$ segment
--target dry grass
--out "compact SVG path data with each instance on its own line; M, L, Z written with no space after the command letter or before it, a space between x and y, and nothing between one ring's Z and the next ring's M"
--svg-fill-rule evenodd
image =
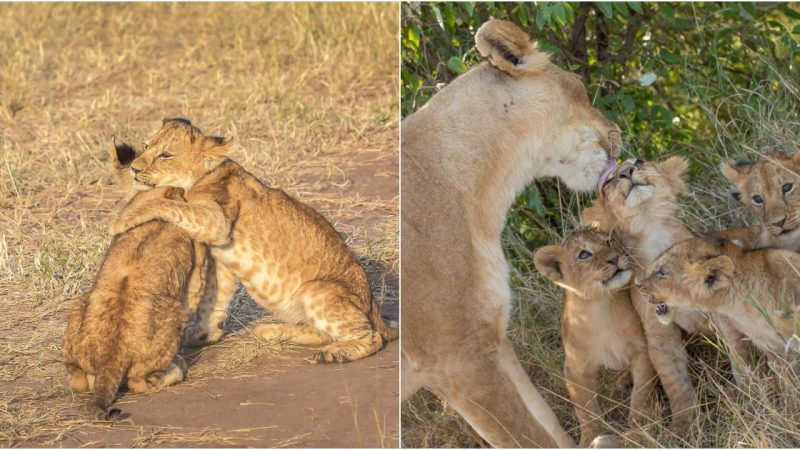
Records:
M605 417L607 431L621 434L625 446L638 447L730 448L739 447L797 448L800 443L800 383L791 375L774 373L762 360L752 381L740 389L733 384L729 365L719 343L694 338L689 345L691 375L697 398L697 417L688 433L677 435L669 430L667 421L654 423L640 429L627 431L626 394L614 390L612 374L604 374L606 388L601 393L601 403L609 412ZM702 232L732 228L755 222L730 195L732 188L718 171L720 158L754 159L760 154L772 151L794 152L800 149L800 87L797 80L777 75L782 81L779 90L754 79L749 86L728 86L723 94L712 79L705 85L690 86L692 100L703 106L716 131L716 140L703 148L680 149L676 153L690 159L693 169L688 196L681 200L681 218L693 231ZM564 428L577 440L579 430L573 407L568 398L563 377L563 348L560 335L562 296L560 289L538 274L533 264L533 251L508 226L503 238L506 253L512 263L512 283L516 301L508 334L516 346L517 354L531 379L552 407ZM487 445L451 407L429 392L422 391L403 404L401 416L403 447L482 447ZM586 198L562 188L559 198L560 212L568 229L546 229L553 242L559 242L579 221L574 214L580 199L586 204ZM781 383L792 386L788 394L776 387ZM639 154L637 149L629 148L627 157ZM668 404L662 395L663 412L668 413ZM778 71L767 61L760 61L771 70Z
M89 287L109 240L103 230L121 197L105 166L112 135L138 143L148 138L164 116L185 115L207 132L234 136L240 144L232 157L262 179L314 206L333 222L373 272L385 274L374 285L379 299L397 302L397 148L398 144L397 5L387 4L1 4L0 19L0 445L55 444L66 430L90 425L68 420L39 406L43 399L64 397L59 349L68 299ZM219 375L251 362L255 356L275 349L242 332L225 342L226 351L194 368L196 376ZM264 312L241 292L226 327L234 331L263 316ZM183 435L188 445L202 445L209 433L202 430L165 430L159 435L141 436L140 445L159 445L168 436Z

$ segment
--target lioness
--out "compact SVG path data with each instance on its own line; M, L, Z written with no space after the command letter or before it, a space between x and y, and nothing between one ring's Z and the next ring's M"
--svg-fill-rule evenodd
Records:
M760 225L754 228L716 233L720 236L738 240L747 248L775 247L800 252L800 195L796 189L800 184L800 153L789 155L779 152L772 152L761 156L754 162L728 160L721 164L721 169L725 177L735 185L737 189L733 194L758 221Z
M209 244L215 261L217 294L208 308L200 308L197 326L190 334L198 343L214 342L222 336L222 327L237 281L241 281L255 300L283 320L284 324L264 324L255 328L254 333L265 338L275 338L305 345L320 346L315 358L322 362L344 362L356 360L377 352L384 343L397 338L397 330L387 327L381 319L378 305L374 302L365 272L334 227L316 211L277 189L270 188L225 155L231 144L231 140L205 135L187 119L166 119L145 150L134 160L130 167L137 182L154 187L171 186L185 188L187 203L166 199L144 202L124 211L110 227L110 232L114 234L151 220L158 219L178 225L197 241Z
M773 362L783 361L787 351L794 352L793 359L800 355L800 316L800 255L792 251L771 248L752 250L746 250L726 240L698 237L675 245L654 261L648 270L641 288L651 302L669 307L661 310L670 311L675 307L719 314L727 317L736 329L747 335L758 348L766 353ZM672 320L668 312L665 319Z
M94 389L93 403L89 409L97 418L107 418L118 411L109 409L121 384L125 383L132 392L137 393L176 383L184 379L186 364L177 353L182 330L203 296L205 275L205 246L193 243L188 234L176 226L157 221L149 221L116 236L108 249L91 292L77 297L70 311L62 351L71 389L76 393ZM116 145L112 155L113 168L123 187L133 190L129 165L136 156L136 149L126 144ZM161 188L136 194L125 208L130 209L141 203L161 198L183 203L182 189L177 188Z
M401 279L403 344L401 399L405 399L424 386L444 397L493 447L574 446L574 441L564 432L555 415L530 381L506 335L512 296L509 284L509 267L504 257L500 239L507 210L518 192L535 177L558 176L573 190L591 190L619 152L621 139L619 128L593 107L579 77L555 66L518 27L507 21L491 20L476 32L476 49L489 60L466 72L435 95L425 106L404 120L401 127L402 149Z
M580 446L587 447L601 432L602 413L598 401L598 370L602 368L632 372L633 386L629 416L632 425L655 410L654 397L657 377L648 355L646 338L639 318L631 302L628 288L633 272L627 257L612 247L605 234L595 231L587 230L569 234L562 245L552 245L541 248L535 253L534 263L540 273L564 289L564 303L561 334L565 352L565 377L568 391L575 408L581 429Z
M582 220L604 230L609 230L633 258L634 277L641 280L646 269L658 255L675 243L690 239L695 236L679 219L677 198L687 192L684 178L687 162L676 156L659 163L648 162L637 159L627 160L614 169L601 188L601 195L591 206L582 212ZM674 430L685 430L693 419L696 404L688 368L688 357L680 330L690 333L714 334L714 328L718 328L734 357L735 366L734 371L737 377L746 358L746 348L742 338L725 320L718 320L692 310L678 310L674 312L674 320L666 325L660 322L655 306L642 300L640 291L634 286L631 291L633 304L640 316L647 338L649 355L669 399Z

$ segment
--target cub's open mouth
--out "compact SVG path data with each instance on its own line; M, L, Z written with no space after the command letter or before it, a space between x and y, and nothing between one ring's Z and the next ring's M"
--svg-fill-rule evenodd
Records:
M656 315L661 316L665 315L668 313L669 309L667 305L663 303L657 303L656 306L655 311Z

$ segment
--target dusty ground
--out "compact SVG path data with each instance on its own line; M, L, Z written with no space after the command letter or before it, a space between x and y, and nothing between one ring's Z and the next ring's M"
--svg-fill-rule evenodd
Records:
M232 157L273 187L279 187L322 212L345 237L367 269L375 296L387 317L398 318L398 236L397 5L115 4L0 5L0 446L398 446L398 343L393 343L376 356L345 365L312 365L305 359L312 351L258 340L247 331L253 322L270 320L269 314L238 290L223 342L186 354L192 362L187 382L159 393L122 397L119 403L127 418L115 424L85 421L76 411L83 398L73 398L65 388L59 348L70 298L89 287L110 239L103 231L122 198L105 165L112 135L136 143L146 140L165 116L185 115L207 132L235 137L240 144Z

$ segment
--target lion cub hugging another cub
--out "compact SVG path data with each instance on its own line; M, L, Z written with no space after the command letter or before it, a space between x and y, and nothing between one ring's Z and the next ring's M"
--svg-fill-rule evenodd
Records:
M111 243L91 291L77 298L70 311L62 351L71 389L76 393L94 389L94 397L89 409L95 417L103 419L116 415L117 409L109 409L121 384L127 384L130 391L137 393L176 383L184 379L186 364L177 352L183 327L201 299L205 286L205 245L194 243L188 234L176 226L158 221L150 221L117 235ZM115 171L122 185L132 190L130 165L137 153L129 145L116 145L112 158ZM126 208L154 199L169 199L183 203L182 189L166 187L136 194Z
M388 341L397 339L398 331L383 324L378 306L373 300L366 273L333 226L319 213L280 190L270 188L226 156L232 141L205 135L186 119L166 119L145 150L131 164L134 180L142 185L155 188L176 187L186 190L186 202L163 198L137 203L124 211L110 227L110 233L117 234L151 220L159 220L182 228L197 242L208 245L215 264L215 293L199 308L195 326L187 330L188 341L195 344L212 343L222 337L222 326L237 282L241 282L256 301L277 316L284 323L259 325L253 332L260 336L320 347L315 359L322 362L347 362L374 354Z

